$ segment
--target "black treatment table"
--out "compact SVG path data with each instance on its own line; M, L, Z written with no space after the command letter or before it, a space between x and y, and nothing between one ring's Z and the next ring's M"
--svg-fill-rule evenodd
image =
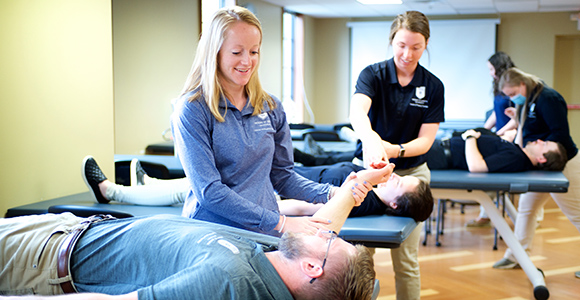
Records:
M562 193L567 192L569 183L567 179L561 172L545 171L533 171L513 173L472 173L461 170L431 170L431 187L434 198L443 199L474 200L483 206L496 229L503 238L508 247L512 250L518 262L534 286L534 297L539 300L549 299L549 292L545 284L543 274L533 264L521 245L517 240L513 232L486 191L503 192L518 194L528 192L550 192ZM515 211L513 204L507 209ZM505 202L511 204L510 200Z

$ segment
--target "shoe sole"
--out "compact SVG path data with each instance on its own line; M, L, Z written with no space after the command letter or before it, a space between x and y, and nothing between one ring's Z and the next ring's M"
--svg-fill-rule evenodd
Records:
M94 160L93 156L89 155L84 157L81 167L81 172L83 180L89 189L92 199L98 203L100 203L99 202L86 176L86 172L85 174L87 160L91 159L92 157Z
M89 188L89 191L94 201L100 204L105 204L111 202L105 199L108 202L103 202L99 201L97 197L86 176L86 172L85 174L87 160L92 159L94 159L94 157L90 155L87 155L83 160L81 167L81 172L83 180L88 188Z

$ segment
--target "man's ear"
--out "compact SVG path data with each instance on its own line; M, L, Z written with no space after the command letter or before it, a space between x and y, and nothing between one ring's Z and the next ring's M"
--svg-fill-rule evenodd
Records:
M398 205L397 203L393 201L394 202L389 202L388 204L391 208L395 209L399 206Z
M542 164L547 162L547 161L546 157L542 154L538 155L536 158L537 162Z
M300 265L301 271L307 276L311 278L316 278L320 277L323 273L324 272L319 260L317 260L313 258L305 258L301 260Z

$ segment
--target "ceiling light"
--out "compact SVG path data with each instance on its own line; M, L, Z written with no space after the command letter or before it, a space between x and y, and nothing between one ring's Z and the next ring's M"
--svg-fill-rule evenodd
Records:
M356 1L362 4L369 5L388 4L402 4L402 0L358 0Z

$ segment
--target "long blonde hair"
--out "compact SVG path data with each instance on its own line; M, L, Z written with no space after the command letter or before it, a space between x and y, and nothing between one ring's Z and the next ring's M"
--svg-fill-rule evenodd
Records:
M235 6L218 10L214 15L209 28L202 35L199 41L193 64L182 91L181 97L193 91L195 92L187 100L194 101L204 98L212 114L219 122L223 122L226 111L223 115L219 112L219 103L221 98L224 97L224 91L218 79L218 55L225 38L225 34L230 27L237 22L243 22L255 26L260 31L260 44L261 46L262 28L260 22L252 12L242 7ZM251 104L253 105L254 109L253 115L261 114L265 101L272 110L276 106L274 101L266 91L264 91L258 77L259 60L254 71L245 87L245 91Z

